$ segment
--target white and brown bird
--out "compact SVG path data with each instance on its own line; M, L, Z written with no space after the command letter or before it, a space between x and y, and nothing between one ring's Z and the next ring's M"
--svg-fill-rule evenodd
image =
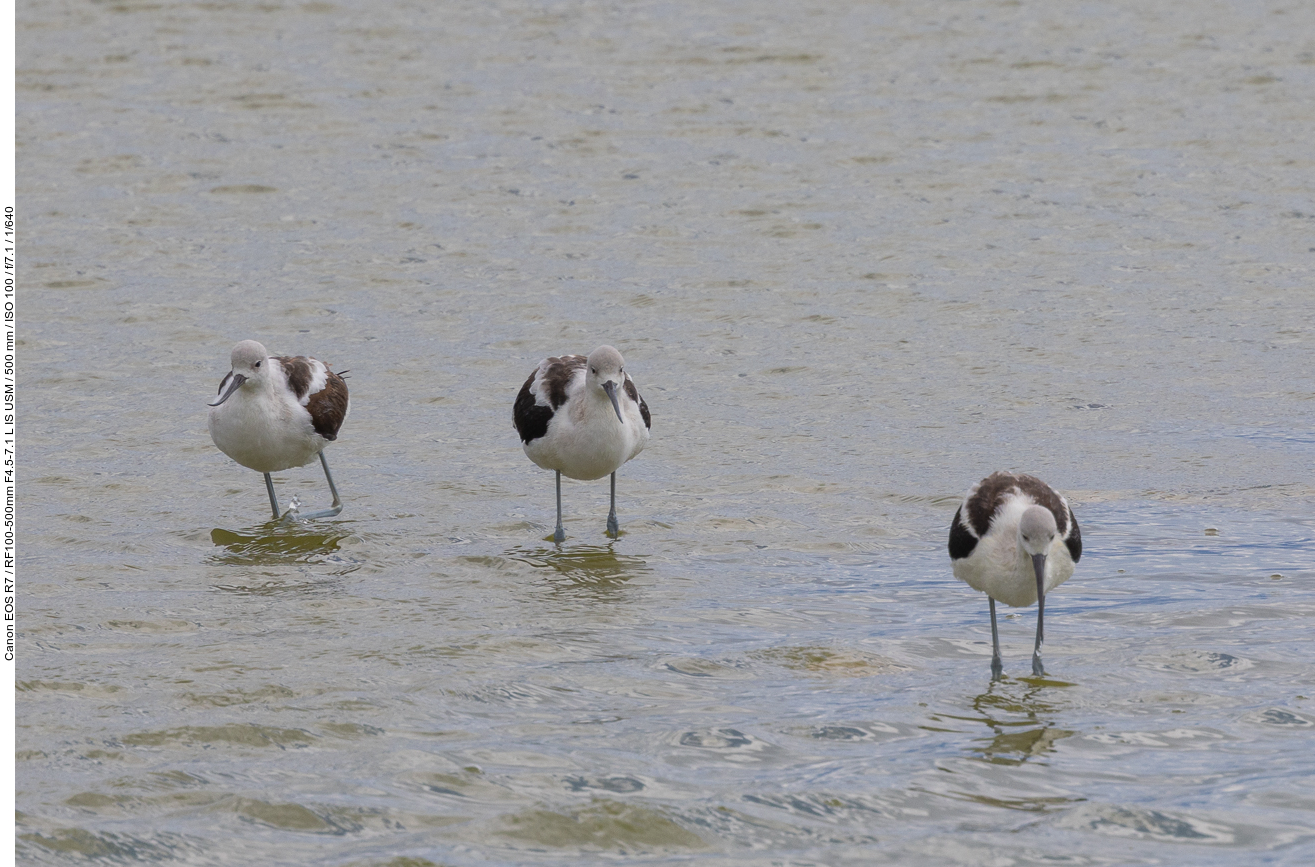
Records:
M338 515L343 507L323 452L327 444L335 440L349 409L348 391L342 375L330 371L326 364L311 357L269 356L264 346L253 340L242 340L231 350L231 371L221 380L216 401L210 405L208 428L216 446L239 464L264 474L274 519L303 520ZM286 514L281 514L270 473L304 465L319 456L333 497L331 509L300 515L295 502Z
M1079 526L1065 498L1043 481L1031 475L1002 472L992 474L970 488L951 523L948 546L955 577L989 596L993 647L992 676L999 679L1002 669L995 608L996 599L1015 608L1038 603L1038 616L1032 665L1034 676L1045 675L1041 660L1045 595L1070 577L1083 551Z
M514 422L526 454L537 466L556 471L557 521L553 540L559 544L565 540L561 501L561 475L580 480L593 480L611 474L611 505L606 531L614 538L620 534L616 516L616 470L641 452L649 438L651 423L650 411L623 366L625 361L618 350L604 344L587 356L573 355L545 358L522 386L514 405Z

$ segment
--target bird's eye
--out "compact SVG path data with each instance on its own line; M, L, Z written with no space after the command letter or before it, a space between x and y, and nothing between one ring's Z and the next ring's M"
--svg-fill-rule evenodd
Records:
M259 368L263 362L257 361L254 366L255 368Z
M598 371L596 367L595 368L591 368L591 372L596 375L597 375Z

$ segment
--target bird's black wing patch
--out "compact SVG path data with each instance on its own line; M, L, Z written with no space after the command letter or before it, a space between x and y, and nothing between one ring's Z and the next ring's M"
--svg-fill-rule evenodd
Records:
M513 415L514 424L522 441L526 443L545 435L548 425L554 414L554 408L539 405L531 391L531 387L538 373L537 369L525 382L515 401Z
M541 393L547 396L554 410L560 407L567 399L567 388L577 372L587 365L587 357L582 355L567 355L560 357L550 357L547 361L547 367L543 370L542 379L539 389Z
M307 403L307 409L310 414L314 431L328 441L336 441L337 434L346 416L348 407L348 391L345 383L340 375L326 369L326 383L324 388L310 397Z
M959 560L970 556L978 541L978 537L974 536L961 519L962 506L956 512L950 530L948 545L949 553L952 560Z
M1068 549L1072 561L1076 564L1080 559L1082 552L1082 543L1080 530L1075 517L1069 511L1069 515L1071 522L1071 532L1064 539L1065 544Z
M309 359L304 356L289 357L285 356L274 357L283 369L289 387L299 402L305 398L313 378L313 370Z
M994 473L981 481L968 497L965 504L967 508L967 518L978 538L985 536L989 530L993 516L1004 500L1005 496L1016 488L1019 480L1013 474L1001 471Z
M651 416L646 403L639 394L632 380L627 373L624 383L624 389L627 396L638 404L641 417L647 429L651 429Z

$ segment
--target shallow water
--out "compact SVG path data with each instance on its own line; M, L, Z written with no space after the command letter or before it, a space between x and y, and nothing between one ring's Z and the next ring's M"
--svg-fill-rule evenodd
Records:
M1312 158L1315 7L1274 2L636 3L68 3L23 3L19 12L22 407L23 529L18 753L19 854L24 863L447 865L603 862L733 864L1307 864L1315 855L1315 690L1309 624L1315 609ZM260 477L226 460L208 441L204 411L239 338L351 369L352 414L329 455L347 507L338 520L272 528ZM986 600L952 579L944 546L950 516L967 486L997 467L1037 472L1070 496L1087 546L1074 578L1047 599L1047 679L1026 678L1035 611L1010 611L1001 624L1007 678L991 684ZM567 544L552 546L552 478L524 458L509 420L514 393L540 357L618 345L654 414L652 444L618 476L621 540L605 539L606 483L565 483ZM317 508L328 492L316 466L277 475L280 493Z

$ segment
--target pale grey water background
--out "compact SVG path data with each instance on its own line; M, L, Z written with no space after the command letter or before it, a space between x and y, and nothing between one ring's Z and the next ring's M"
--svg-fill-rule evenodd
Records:
M1315 5L1295 2L1067 2L197 3L24 2L19 9L22 528L18 799L23 864L370 865L594 864L1308 864L1315 858L1314 523ZM261 479L213 449L203 419L233 343L247 337L351 369L352 414L330 454L347 506L339 520L271 531ZM1088 544L1076 576L1048 600L1048 681L1026 678L1034 610L1002 621L1007 680L990 685L986 601L952 579L943 541L958 496L997 467L1037 472L1070 495ZM566 484L568 544L552 548L552 477L525 460L509 420L515 391L541 356L617 344L654 413L651 447L619 475L621 540L605 540L606 483ZM316 466L278 476L311 507L328 496Z

